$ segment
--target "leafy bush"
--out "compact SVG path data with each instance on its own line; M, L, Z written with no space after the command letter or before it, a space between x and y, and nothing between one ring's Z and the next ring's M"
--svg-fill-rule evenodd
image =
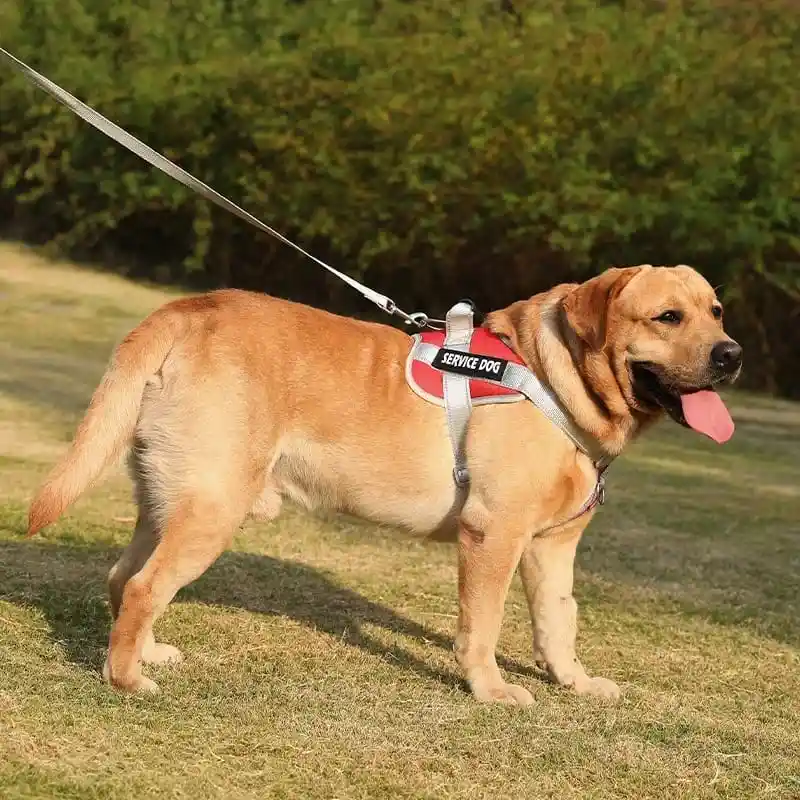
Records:
M490 308L561 281L582 279L614 263L693 263L723 290L734 331L747 348L750 384L800 396L798 313L800 297L800 79L800 15L793 0L742 3L705 0L681 4L542 0L516 5L521 25L508 2L338 0L274 3L245 0L62 0L6 0L0 13L4 47L182 166L323 258L390 293L403 304L440 312L465 293ZM54 244L61 252L136 261L141 275L202 285L236 284L353 310L313 265L151 169L5 68L0 71L0 210L7 209L7 233Z

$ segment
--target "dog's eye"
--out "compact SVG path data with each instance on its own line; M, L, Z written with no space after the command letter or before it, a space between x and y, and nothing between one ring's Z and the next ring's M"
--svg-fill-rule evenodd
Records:
M654 320L660 322L668 324L677 324L681 322L683 316L681 312L676 310L668 310L654 318Z
M712 308L712 314L715 319L721 319L723 314L723 309L721 305L713 305Z

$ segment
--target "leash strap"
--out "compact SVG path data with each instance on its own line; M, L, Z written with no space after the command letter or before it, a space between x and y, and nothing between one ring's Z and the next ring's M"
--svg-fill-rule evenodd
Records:
M135 137L1 47L0 54L11 67L89 124L151 165L196 193L296 250L341 280L389 315L396 315L419 328L436 327L437 320L432 320L422 313L409 314L400 309L392 299L371 289L319 259ZM449 431L455 459L454 476L457 485L464 487L469 481L464 442L472 405L468 377L443 370L444 397ZM582 435L544 385L527 368L509 362L500 381L490 381L518 391L530 400L585 453L590 454ZM470 304L461 301L451 308L445 320L446 337L444 345L450 349L468 353L473 329L473 311ZM594 492L576 517L604 500L603 471L607 465L598 460L599 476ZM431 363L438 350L434 345L421 345L419 359Z
M400 309L392 299L373 290L317 258L210 187L57 85L2 48L0 54L15 70L69 109L79 117L151 165L198 194L259 229L293 248L347 284L386 313L399 316L408 324L412 324L419 328L431 327L427 315L419 313L408 314Z
M472 409L472 404L468 377L451 372L443 372L443 394L448 427L455 463L453 474L456 484L460 487L466 486L469 482L465 445L466 432ZM473 311L470 305L465 302L459 302L448 311L445 321L445 332L444 347L468 354L473 332Z

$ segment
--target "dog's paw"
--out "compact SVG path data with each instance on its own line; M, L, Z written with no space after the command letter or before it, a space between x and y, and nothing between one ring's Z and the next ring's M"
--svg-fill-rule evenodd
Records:
M179 649L169 644L152 642L143 648L141 659L143 663L151 665L180 664L184 659L183 655Z
M508 705L527 706L533 704L534 700L530 692L523 687L515 684L501 682L497 684L487 685L473 684L471 688L475 699L483 703L499 703Z
M140 694L155 694L161 691L158 684L151 679L141 675L134 688L127 690Z
M160 691L158 685L153 681L140 673L132 679L122 682L118 680L114 680L111 675L108 659L106 659L102 672L103 677L106 682L115 689L125 692L143 694L154 694Z
M586 676L585 679L576 682L573 687L574 691L579 694L584 695L594 696L602 699L616 701L621 697L621 691L618 685L612 681L608 679L600 677L590 677Z

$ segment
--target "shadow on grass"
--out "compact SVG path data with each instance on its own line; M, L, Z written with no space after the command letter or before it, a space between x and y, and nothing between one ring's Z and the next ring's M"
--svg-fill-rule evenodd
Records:
M27 351L15 353L3 351L0 361L0 393L34 407L43 407L75 417L84 413L91 397L92 392L102 376L105 364L98 356L99 348L86 345L81 352L68 356L43 352Z
M201 578L181 591L174 602L189 601L290 618L310 628L330 634L370 654L387 659L430 680L466 690L465 682L454 671L442 671L396 644L388 644L371 637L363 628L370 624L394 633L426 641L451 652L454 640L338 584L324 572L304 564L252 553L226 552ZM51 636L65 651L68 660L88 669L99 670L103 663L111 621L105 594L105 577L122 550L115 547L80 547L0 541L0 599L16 604L40 608L49 626ZM543 676L533 668L498 657L498 664L507 671L543 680Z

